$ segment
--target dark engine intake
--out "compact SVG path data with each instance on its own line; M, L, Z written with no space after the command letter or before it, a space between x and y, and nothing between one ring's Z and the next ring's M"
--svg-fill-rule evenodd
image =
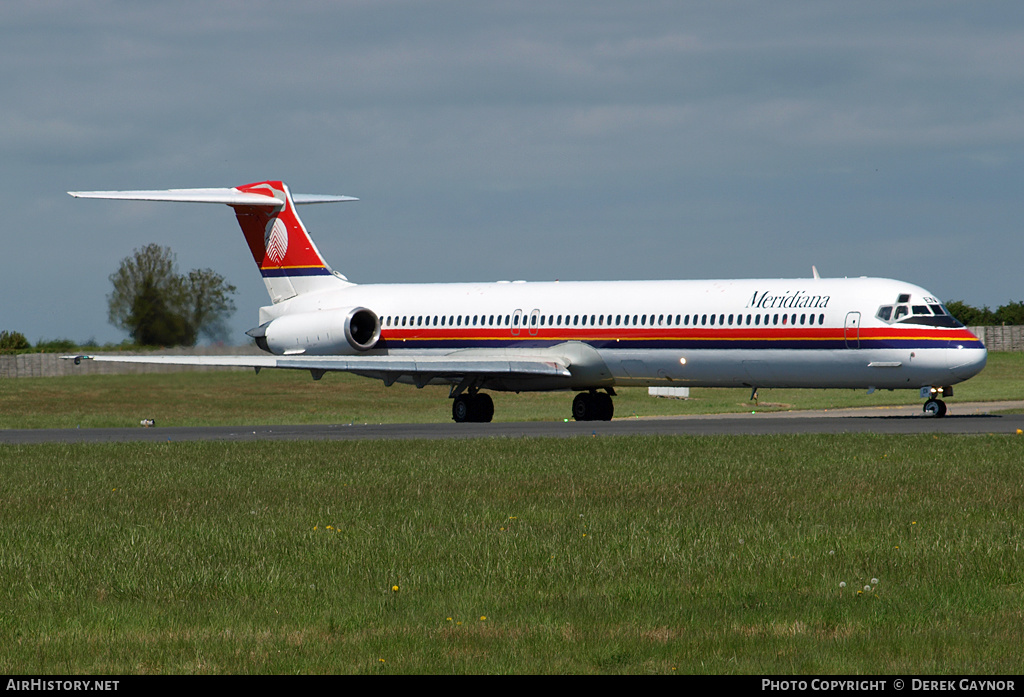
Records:
M352 307L284 315L247 332L262 350L277 355L351 355L372 349L379 340L381 329L378 316L370 310L362 307Z

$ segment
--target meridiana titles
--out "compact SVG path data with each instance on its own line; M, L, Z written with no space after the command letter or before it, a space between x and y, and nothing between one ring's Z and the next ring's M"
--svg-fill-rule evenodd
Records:
M769 290L755 292L745 308L771 309L780 308L826 308L830 299L828 295L811 295L805 290L790 291L786 290L782 295L773 295Z

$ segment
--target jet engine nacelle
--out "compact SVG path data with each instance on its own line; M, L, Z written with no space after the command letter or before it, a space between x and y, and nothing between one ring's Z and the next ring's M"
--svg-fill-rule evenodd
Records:
M258 346L263 350L276 355L300 354L307 355L352 355L372 349L380 338L381 328L378 316L370 310L362 307L352 307L284 315L272 320L247 333L255 339Z

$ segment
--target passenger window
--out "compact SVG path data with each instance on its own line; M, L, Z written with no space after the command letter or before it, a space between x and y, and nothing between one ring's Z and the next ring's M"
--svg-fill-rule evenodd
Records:
M760 315L758 315L760 314L754 315L754 322L755 326L759 326L760 324Z
M800 316L800 324L804 326L805 322L806 315L802 314Z
M778 313L773 316L773 325L778 325L779 317Z
M714 326L715 324L715 315L712 314L710 317L710 322L711 326Z
M702 315L701 318L701 325L703 326L707 324L707 315Z
M731 327L733 325L734 317L733 313L728 316L728 323Z
M824 323L824 314L820 314L819 316L818 323L819 325L823 325Z

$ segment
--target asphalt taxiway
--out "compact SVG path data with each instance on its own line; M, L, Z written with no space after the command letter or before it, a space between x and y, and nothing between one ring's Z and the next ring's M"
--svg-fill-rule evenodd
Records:
M1000 402L994 403L950 404L948 416L930 419L921 413L920 406L863 408L821 411L757 412L738 414L641 418L619 418L609 422L521 422L476 424L468 423L288 425L274 426L148 427L77 429L18 429L0 430L0 443L11 444L137 442L321 440L379 440L621 436L638 434L659 435L739 435L869 433L888 434L1024 434L1024 414L1004 414L994 413L1024 408L1024 402Z

